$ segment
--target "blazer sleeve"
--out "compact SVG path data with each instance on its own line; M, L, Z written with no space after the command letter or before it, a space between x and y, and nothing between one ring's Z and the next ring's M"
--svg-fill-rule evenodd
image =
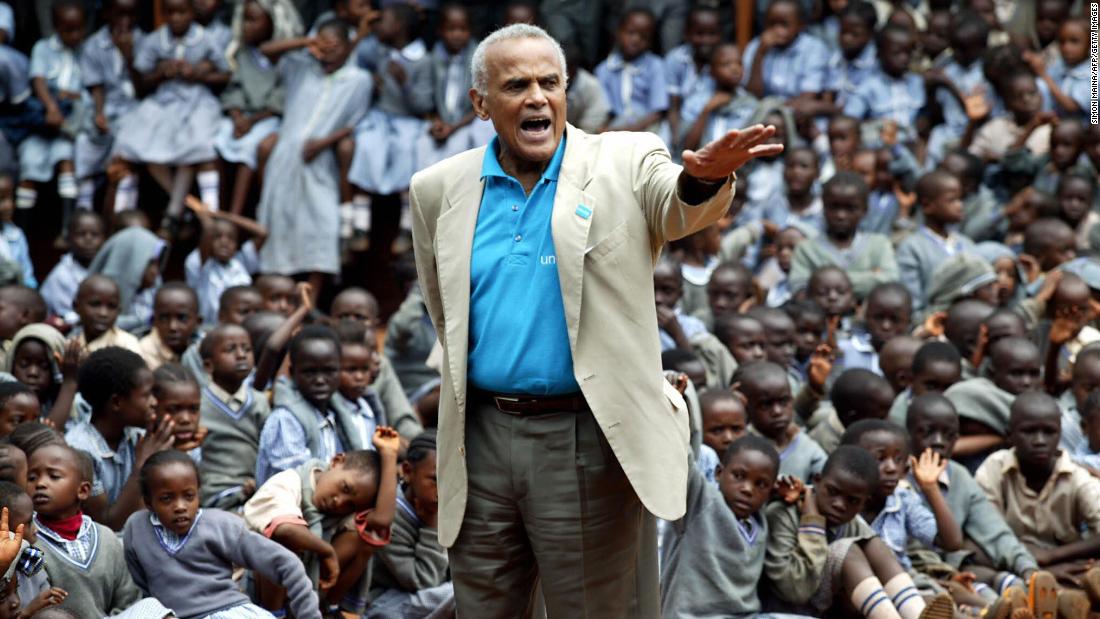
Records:
M632 188L645 213L654 253L667 242L687 236L715 222L727 211L732 199L734 174L730 175L722 186L709 198L696 205L684 203L681 193L680 179L683 168L671 161L669 153L660 138L653 134L645 133L630 134L635 141L632 166L634 172Z
M410 185L409 195L412 220L412 232L415 261L419 284L427 311L435 328L439 341L445 341L445 327L439 278L435 259L434 242L436 223L434 219L426 217L424 210L426 202L422 202L421 192L425 180L419 174L414 176Z

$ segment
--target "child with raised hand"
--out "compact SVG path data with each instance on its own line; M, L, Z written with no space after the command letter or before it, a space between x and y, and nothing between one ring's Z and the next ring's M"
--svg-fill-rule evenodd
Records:
M1058 43L1060 58L1048 64L1041 55L1033 52L1025 52L1025 59L1046 85L1055 101L1057 110L1061 116L1083 118L1090 107L1090 69L1087 61L1090 30L1082 17L1064 20L1058 33Z
M193 342L199 323L199 299L194 290L182 282L167 282L158 289L154 298L153 330L139 341L139 353L150 369L155 371L159 367L167 363L178 363L184 353Z
M694 150L719 138L732 129L751 125L750 121L756 112L760 101L740 84L744 74L740 49L732 43L719 43L709 58L709 75L702 78L693 91L689 91L683 105L682 121L678 134L673 134L676 139L681 141L680 148Z
M200 475L195 463L179 451L165 451L152 456L141 469L140 485L146 509L133 514L127 521L123 534L126 562L137 586L147 595L155 597L181 617L228 616L273 617L270 613L252 603L232 577L235 566L246 567L287 590L289 611L303 619L320 619L320 606L301 561L290 551L260 534L247 530L245 520L220 510L200 508Z
M695 467L689 467L687 508L684 517L672 523L673 540L663 548L661 583L662 613L668 617L738 616L757 613L761 610L758 587L764 565L769 536L768 524L761 510L771 496L780 465L777 452L766 439L752 435L739 438L723 451L717 473L717 486L708 482Z
M787 373L781 366L767 361L761 361L739 367L733 378L734 388L746 397L745 409L753 430L771 442L780 455L780 475L793 475L803 479L810 479L821 470L827 456L818 444L794 423L793 401Z
M5 481L0 483L0 505L8 514L8 528L18 531L22 527L24 541L31 547L37 547L38 537L34 522L34 507L31 499L25 490L26 484L20 485ZM16 587L18 594L22 616L31 616L39 610L60 604L68 595L66 591L57 587L51 587L46 573L40 570L32 574L21 571L17 573L18 583ZM5 537L0 531L0 539Z
M768 591L779 610L820 616L835 605L850 608L870 619L950 619L955 609L948 595L942 593L927 604L917 591L912 579L897 561L892 551L859 515L879 484L877 463L873 455L858 447L844 444L833 453L813 486L803 487L799 479L781 478L779 491L785 500L773 502L765 510L769 533L764 569ZM845 597L853 606L846 606Z
M66 324L73 325L80 319L73 309L74 302L80 283L88 276L88 267L106 238L106 226L102 218L94 211L86 210L78 210L70 220L67 232L67 240L70 251L61 257L43 282L40 291L48 306L51 313L62 318Z
M184 366L173 363L169 363L161 366L153 372L153 394L156 399L155 414L156 424L171 420L173 429L173 449L186 453L197 465L202 461L202 446L208 431L205 427L200 426L200 405L201 400L199 383Z
M665 117L669 104L669 97L665 67L660 58L649 50L656 31L656 20L652 12L643 8L626 10L620 20L616 34L616 49L596 67L595 72L611 107L612 115L609 126L604 129L626 131L654 131Z
M376 451L353 451L334 455L330 463L314 459L277 474L259 487L255 495L244 505L244 518L250 529L276 541L304 558L309 575L322 594L323 608L338 604L348 611L362 613L367 593L360 578L375 548L389 543L391 524L395 514L397 476L396 461L400 440L396 432L382 425L371 439Z
M142 465L154 453L172 448L174 444L173 423L169 418L154 424L154 415L153 376L138 354L116 347L107 347L89 355L80 368L79 391L92 410L90 421L77 423L66 433L65 438L69 445L87 454L95 472L90 476L88 494L80 500L92 518L114 529L121 529L128 517L140 508L139 472Z
M1006 113L985 122L976 131L968 128L968 135L973 132L973 140L968 144L963 144L969 152L987 162L999 162L1009 151L1025 149L1035 156L1045 155L1049 146L1052 123L1057 118L1053 112L1041 110L1043 104L1042 97L1034 75L1024 67L1020 67L1020 72L1000 77L997 90L1007 108Z
M861 511L863 517L892 551L902 567L911 572L912 564L906 553L906 547L910 539L948 552L959 550L963 543L963 534L939 488L940 475L946 470L947 460L928 448L917 457L910 455L908 435L904 429L890 421L875 419L866 419L855 422L847 428L841 440L841 445L854 445L870 452L879 463L879 485ZM930 508L926 506L905 479L911 468L915 480Z
M94 474L91 459L75 449L63 444L49 444L34 450L29 459L27 490L31 496L35 511L34 522L41 548L46 560L46 573L52 586L61 588L68 594L61 606L88 616L106 616L117 613L138 601L143 596L134 584L125 562L122 544L114 531L92 519L81 511L82 505L91 495Z
M390 543L377 550L372 560L371 602L365 616L369 619L386 619L400 612L402 616L430 613L453 596L453 585L449 582L447 552L437 541L438 497L436 474L436 432L428 429L409 442L401 469L402 484L397 495L397 508Z
M120 312L120 295L119 286L109 277L102 275L90 275L79 285L74 303L74 309L80 319L80 331L71 339L83 349L90 353L106 347L121 347L136 353L141 351L140 341L134 336L118 327L117 322Z
M204 323L212 325L217 323L221 296L227 289L237 286L250 286L253 282L253 274L259 271L259 252L267 238L267 230L255 221L232 212L213 211L189 195L185 201L188 208L195 212L203 228L202 236L198 247L187 256L184 265L186 281L199 297L200 314ZM252 239L240 244L238 229L243 230L251 235Z

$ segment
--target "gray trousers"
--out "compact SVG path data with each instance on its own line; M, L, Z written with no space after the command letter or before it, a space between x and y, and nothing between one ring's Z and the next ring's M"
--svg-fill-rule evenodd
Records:
M469 483L467 506L460 533L449 554L459 617L514 619L541 615L543 601L549 619L659 618L660 611L655 520L641 504L591 413L560 413L526 417L507 415L490 406L473 406L467 413L466 449Z

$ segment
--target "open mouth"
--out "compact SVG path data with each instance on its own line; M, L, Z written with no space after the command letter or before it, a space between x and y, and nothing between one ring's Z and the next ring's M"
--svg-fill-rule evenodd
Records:
M548 133L551 126L551 120L547 117L531 117L521 122L521 129L524 134L533 138L539 138L543 137Z

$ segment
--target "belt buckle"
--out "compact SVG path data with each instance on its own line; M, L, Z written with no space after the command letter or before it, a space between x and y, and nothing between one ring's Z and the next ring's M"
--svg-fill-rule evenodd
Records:
M507 403L517 404L520 402L520 398L516 397L500 396L493 396L493 401L498 411L512 415L519 415L519 413L515 411L505 409L502 404Z

